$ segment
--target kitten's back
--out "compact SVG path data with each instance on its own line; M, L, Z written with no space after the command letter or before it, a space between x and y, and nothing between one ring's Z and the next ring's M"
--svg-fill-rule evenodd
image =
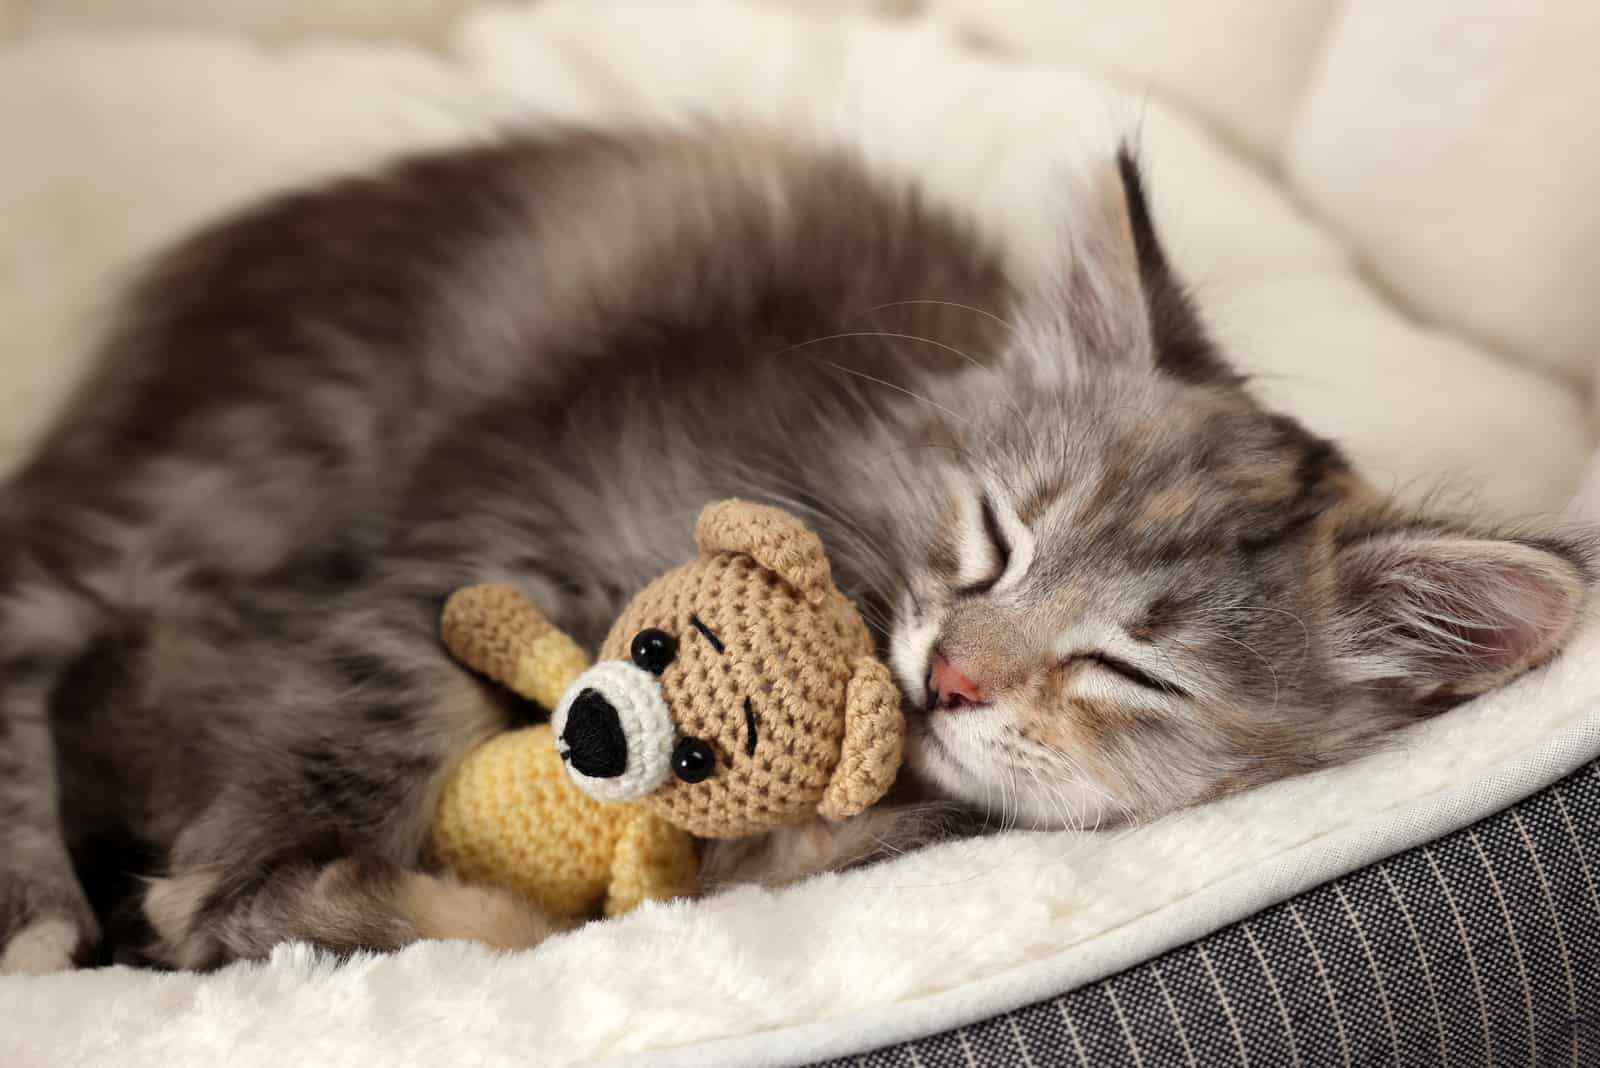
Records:
M919 376L987 353L999 327L983 308L1002 310L1008 283L995 257L963 226L899 186L874 180L852 158L749 131L707 130L678 134L546 133L428 157L272 200L202 231L159 259L133 292L86 379L27 465L0 490L0 727L15 757L0 764L0 899L18 903L0 941L41 915L88 936L94 931L70 865L113 837L171 869L173 841L224 796L247 798L248 822L212 815L205 831L232 854L193 861L248 873L281 856L307 856L306 833L412 865L432 779L509 710L485 700L442 660L428 620L433 601L464 575L516 575L557 619L587 635L603 628L622 598L688 540L677 513L764 479L772 492L826 502L846 490L837 457L857 458L819 403L886 405ZM760 369L803 364L820 372L780 383ZM116 678L116 700L93 682Z

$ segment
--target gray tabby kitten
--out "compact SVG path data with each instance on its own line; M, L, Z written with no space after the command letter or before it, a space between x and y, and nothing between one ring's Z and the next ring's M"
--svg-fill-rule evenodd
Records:
M1145 818L1360 753L1386 732L1488 689L1552 655L1572 632L1591 581L1587 544L1552 532L1504 533L1400 510L1373 493L1332 446L1256 403L1208 340L1157 242L1133 160L1121 154L1099 187L1065 199L1071 226L1056 284L1024 293L973 229L852 160L747 129L678 134L553 133L422 158L268 203L199 234L164 256L131 295L94 371L0 502L0 969L41 970L119 954L181 967L209 967L300 938L343 952L444 936L528 946L551 928L516 899L430 873L425 831L443 776L466 749L530 712L449 661L434 634L442 598L465 581L514 581L578 638L593 643L634 588L687 555L693 516L708 498L739 494L793 508L823 533L843 584L878 627L916 720L909 764L939 793L1018 824L1102 826ZM926 823L891 805L840 829L810 827L707 852L708 876L781 880L913 840Z

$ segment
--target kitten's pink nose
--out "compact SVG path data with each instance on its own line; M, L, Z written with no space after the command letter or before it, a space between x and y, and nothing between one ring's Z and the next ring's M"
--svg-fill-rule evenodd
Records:
M985 690L969 673L954 665L940 652L936 650L933 655L928 678L928 708L955 708L986 703L987 697Z

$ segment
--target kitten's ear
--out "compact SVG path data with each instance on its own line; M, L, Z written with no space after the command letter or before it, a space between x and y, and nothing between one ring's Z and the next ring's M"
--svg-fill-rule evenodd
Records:
M1592 580L1581 550L1432 530L1367 534L1338 550L1334 559L1335 662L1346 679L1354 682L1395 684L1398 698L1427 702L1463 699L1480 694L1547 660L1563 646L1578 624Z
M1044 318L1054 318L1071 338L1074 351L1083 358L1148 364L1186 382L1232 384L1240 381L1215 348L1181 282L1171 266L1155 228L1140 167L1130 147L1122 145L1115 158L1076 199L1070 223L1065 278L1045 300Z
M1186 290L1170 264L1155 228L1140 167L1130 147L1124 143L1117 152L1116 166L1131 237L1156 365L1162 370L1187 382L1237 383L1241 378L1229 367L1212 342Z

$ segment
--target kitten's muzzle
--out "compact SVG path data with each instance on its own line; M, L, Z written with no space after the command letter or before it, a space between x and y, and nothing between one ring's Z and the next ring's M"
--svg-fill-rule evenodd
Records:
M551 724L568 777L580 790L599 801L633 801L653 791L669 774L675 730L657 677L626 661L605 661L586 670L570 685L553 713Z
M948 660L941 647L936 647L931 657L925 681L927 697L926 710L954 709L984 705L989 701L989 694L985 686L976 679L973 670Z

